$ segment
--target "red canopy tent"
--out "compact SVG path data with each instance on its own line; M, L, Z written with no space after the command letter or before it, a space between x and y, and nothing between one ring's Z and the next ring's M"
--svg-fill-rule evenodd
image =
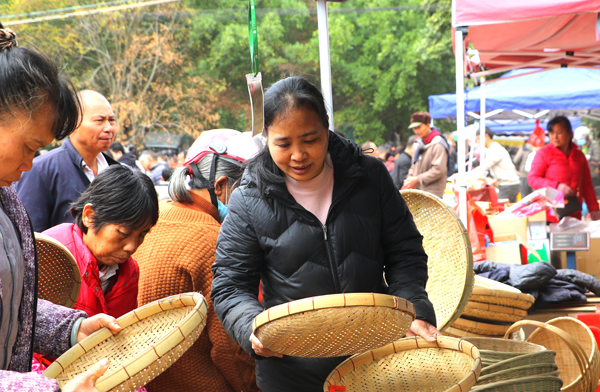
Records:
M452 0L452 25L455 30L454 39L456 62L457 114L459 158L464 156L465 117L464 112L464 76L474 78L517 68L597 67L600 63L600 0ZM459 175L459 214L464 223L466 215L466 188L464 182L464 175ZM465 48L472 48L476 50L479 58L477 62L470 61ZM459 164L459 174L464 172L464 164Z

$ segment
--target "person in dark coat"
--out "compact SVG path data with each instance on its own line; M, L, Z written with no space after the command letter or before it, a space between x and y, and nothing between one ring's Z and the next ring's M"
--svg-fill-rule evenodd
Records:
M70 211L71 203L84 192L98 173L114 164L118 164L107 151L112 143L116 131L115 116L110 104L104 96L92 90L83 90L77 94L82 103L82 117L77 128L70 137L63 141L62 146L34 159L31 171L24 173L21 179L16 185L17 193L31 218L34 230L40 232L62 223L74 223Z
M412 151L416 136L413 135L408 138L406 147L403 151L398 157L395 162L395 167L392 173L393 182L397 190L401 189L406 178L409 170L412 164L412 158L413 154Z
M249 164L240 187L233 192L228 205L228 212L218 238L211 296L216 313L228 334L247 352L256 358L257 385L263 392L304 391L322 391L325 377L346 358L304 358L283 356L268 349L252 334L252 321L262 310L287 302L314 296L341 293L364 292L387 293L409 300L415 307L417 319L412 323L408 336L419 335L432 342L438 333L434 310L425 290L427 279L427 257L422 245L422 239L405 202L394 186L392 179L383 163L374 157L364 155L359 146L329 131L328 119L322 95L316 87L303 78L291 77L275 83L265 94L265 133L267 145ZM263 304L257 299L262 281Z

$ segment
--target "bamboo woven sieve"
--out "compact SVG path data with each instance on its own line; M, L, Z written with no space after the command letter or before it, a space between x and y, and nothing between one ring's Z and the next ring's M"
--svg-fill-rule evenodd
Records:
M526 325L539 327L528 337L527 341L534 342L543 345L549 349L556 351L556 363L561 373L559 377L564 381L563 391L592 391L597 390L599 378L599 352L594 336L588 327L579 320L569 317L559 317L545 323L529 320L523 320L514 324L515 328Z
M464 340L438 335L435 342L427 342L419 337L406 338L388 345L347 359L331 372L325 382L323 390L326 392L340 390L339 387L345 387L345 392L382 392L386 391L407 392L427 391L452 392L468 391L476 382L481 368L479 353L476 347Z
M268 309L256 316L253 323L253 332L264 346L275 352L291 356L308 357L333 357L351 355L386 345L403 337L408 330L415 316L414 306L404 299L389 295L372 293L348 293L313 297L282 304Z
M475 281L473 290L470 298L470 302L474 302L490 304L526 310L530 308L535 300L531 295L524 293L517 289L509 285L479 276L475 276L474 281Z
M51 237L40 233L35 233L36 247L38 262L38 297L56 304L72 308L77 301L79 295L81 284L81 277L79 268L75 259L68 249L58 241Z
M506 322L515 322L520 320L527 316L527 311L521 309L496 305L485 303L481 303L473 301L469 301L466 306L462 314L465 316L477 318L482 320L486 320Z
M434 307L437 320L438 330L443 331L459 317L469 299L474 282L473 259L468 233L462 223L453 210L449 207L439 198L431 193L418 190L405 190L400 192L408 206L418 229L423 236L423 246L428 256L428 278L426 289L428 296Z
M554 351L547 350L534 353L525 354L496 363L492 365L483 367L481 372L481 376L488 375L507 370L530 365L540 366L555 365L556 352Z
M481 335L492 336L501 336L505 334L508 329L509 329L510 325L493 324L477 321L469 320L461 317L455 321L452 325L452 327Z
M147 304L121 317L117 320L122 330L114 335L107 327L97 331L69 350L50 365L43 375L58 380L59 388L91 367L104 357L110 359L110 365L105 374L96 381L95 388L102 392L120 392L135 391L148 383L167 368L189 349L201 333L206 324L207 302L200 293L187 293L168 297Z
M555 364L541 364L539 365L527 365L504 370L486 375L481 376L478 380L476 385L483 385L502 381L534 376L547 375L558 377L559 373L558 368Z

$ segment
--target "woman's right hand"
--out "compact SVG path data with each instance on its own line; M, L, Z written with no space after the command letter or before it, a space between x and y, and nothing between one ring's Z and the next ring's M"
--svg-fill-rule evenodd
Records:
M557 188L560 192L562 192L565 198L567 198L572 196L575 194L572 188L566 184L560 183Z
M281 358L283 357L283 355L279 353L274 352L269 349L264 347L262 343L259 340L254 334L252 334L249 339L251 341L253 350L256 354L267 358L273 356Z
M92 367L69 382L60 390L63 392L98 392L94 385L98 378L100 378L107 370L109 366L109 360L105 358L97 363Z

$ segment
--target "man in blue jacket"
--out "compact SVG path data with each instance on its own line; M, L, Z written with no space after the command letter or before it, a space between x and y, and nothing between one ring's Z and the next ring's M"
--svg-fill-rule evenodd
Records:
M116 131L115 115L110 104L104 96L92 90L84 90L79 93L83 113L81 123L71 136L63 141L62 146L34 159L32 169L23 173L20 181L15 185L19 197L29 214L35 231L40 232L64 222L74 222L69 212L71 202L78 198L82 192L86 189L97 174L112 164L118 164L111 156L102 153L109 148L113 141Z

